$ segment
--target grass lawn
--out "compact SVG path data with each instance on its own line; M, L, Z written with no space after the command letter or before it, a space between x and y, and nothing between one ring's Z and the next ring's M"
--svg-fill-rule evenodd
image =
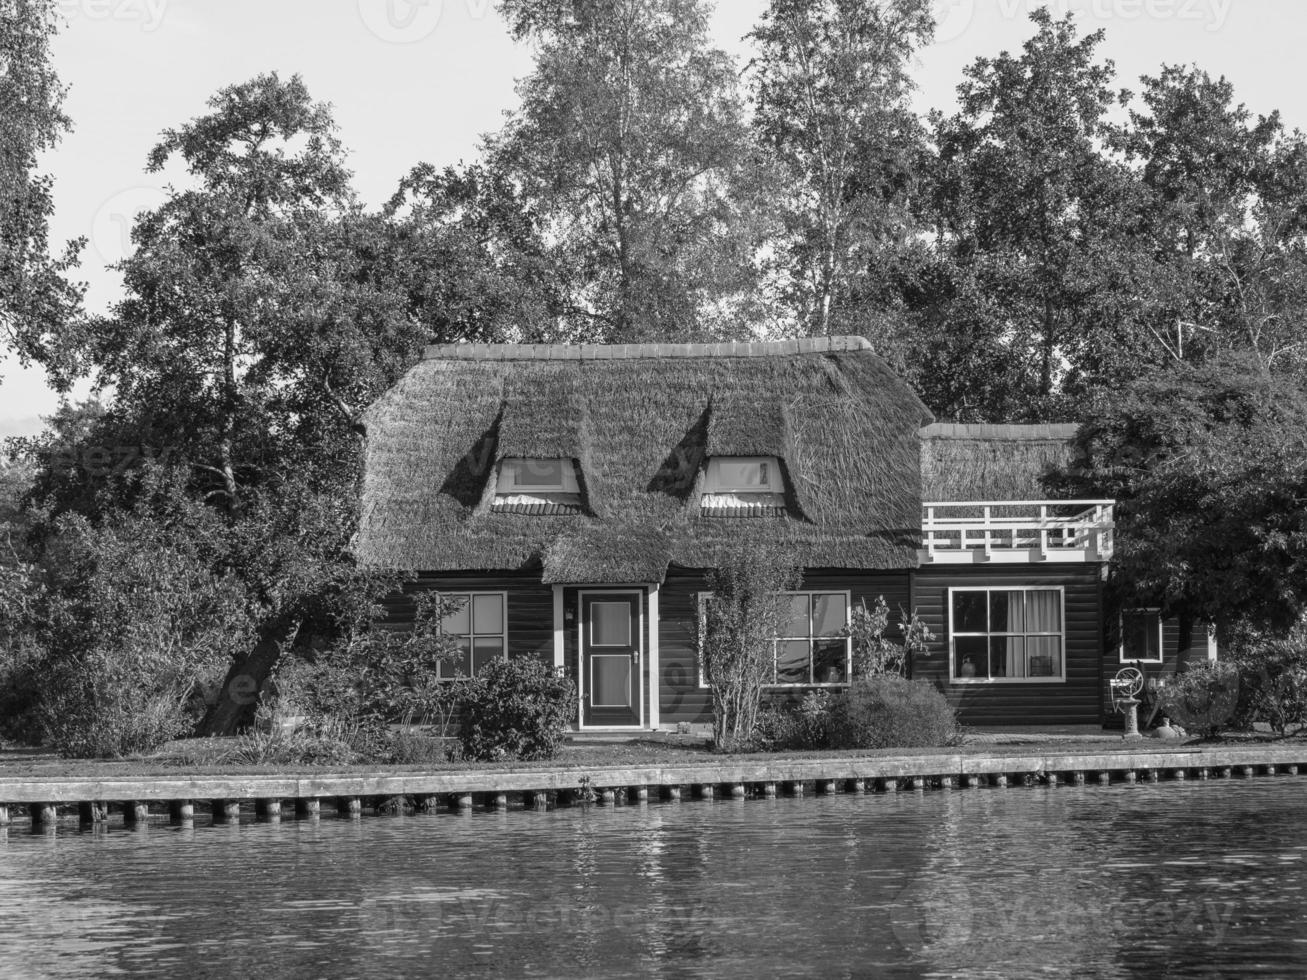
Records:
M0 778L130 777L154 775L279 774L417 772L549 769L595 769L605 767L671 766L786 759L853 758L935 755L1023 756L1027 755L1167 752L1182 747L1193 748L1247 746L1252 750L1277 744L1261 735L1234 736L1218 741L1186 740L1166 741L1150 738L1128 743L1112 733L1080 731L1056 732L970 732L960 746L927 748L728 754L714 753L702 737L654 734L609 741L568 741L554 759L535 762L514 761L497 763L432 761L403 765L386 763L339 765L269 764L238 763L226 758L232 739L195 739L174 743L151 755L118 760L64 759L36 750L0 745Z

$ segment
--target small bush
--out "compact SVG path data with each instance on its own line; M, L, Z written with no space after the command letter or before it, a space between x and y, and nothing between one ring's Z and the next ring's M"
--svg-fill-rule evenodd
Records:
M390 762L403 765L417 765L427 763L443 763L449 761L452 753L459 748L456 744L441 736L406 732L398 732L391 738L388 755Z
M1214 737L1230 725L1239 702L1240 672L1238 665L1229 661L1201 663L1180 675L1165 690L1162 702L1162 712L1188 729L1207 737Z
M929 682L888 674L856 679L845 692L834 699L831 708L831 743L834 748L906 748L947 746L958 743L961 735L955 713L941 693Z
M465 758L483 761L549 759L556 753L576 707L574 684L535 656L494 661L481 668L477 678L460 683L457 710L461 720L460 740Z
M832 697L827 691L809 692L798 705L766 705L760 710L751 747L757 751L813 750L831 747L831 709Z
M1287 637L1258 641L1236 658L1240 673L1239 705L1234 721L1236 727L1250 728L1255 721L1267 724L1276 735L1282 737L1307 725L1307 637L1301 627Z

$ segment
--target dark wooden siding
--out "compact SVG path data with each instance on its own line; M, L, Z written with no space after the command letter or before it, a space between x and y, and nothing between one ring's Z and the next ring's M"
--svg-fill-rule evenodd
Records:
M551 587L540 582L539 573L466 573L462 574L421 575L405 584L403 592L388 597L383 603L387 616L383 623L390 628L410 628L413 620L414 608L411 596L415 592L435 589L450 592L506 592L506 619L508 652L509 656L537 655L551 663L553 659L553 596Z
M930 656L917 658L911 666L912 677L932 679L958 711L963 723L981 725L1052 725L1097 724L1103 720L1103 653L1104 645L1101 565L1026 565L997 568L970 566L939 566L922 568L913 574L912 601L919 615L936 637L930 644ZM1066 682L1006 684L955 684L950 682L948 588L966 586L1061 586L1064 591Z
M659 689L661 722L665 725L679 722L706 723L711 722L711 704L708 690L699 686L697 658L697 594L705 589L703 571L672 568L660 592L660 666ZM842 570L810 570L804 574L802 589L816 591L850 591L853 605L863 601L872 604L878 596L883 596L892 613L891 622L898 622L900 609L910 609L909 572L861 572Z

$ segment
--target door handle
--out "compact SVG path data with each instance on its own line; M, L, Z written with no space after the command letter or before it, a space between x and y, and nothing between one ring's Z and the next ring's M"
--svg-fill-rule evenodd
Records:
M631 655L633 662L637 663L640 661L641 653L638 648L633 650Z

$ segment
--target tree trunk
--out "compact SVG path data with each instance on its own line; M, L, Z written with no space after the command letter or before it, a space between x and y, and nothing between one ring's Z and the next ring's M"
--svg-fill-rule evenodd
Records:
M1195 619L1191 614L1181 614L1178 619L1177 673L1187 672L1191 664L1192 636Z
M252 725L258 703L281 653L284 640L277 638L265 638L257 643L249 653L233 663L223 683L219 698L209 709L197 730L198 736L227 736L236 734Z

